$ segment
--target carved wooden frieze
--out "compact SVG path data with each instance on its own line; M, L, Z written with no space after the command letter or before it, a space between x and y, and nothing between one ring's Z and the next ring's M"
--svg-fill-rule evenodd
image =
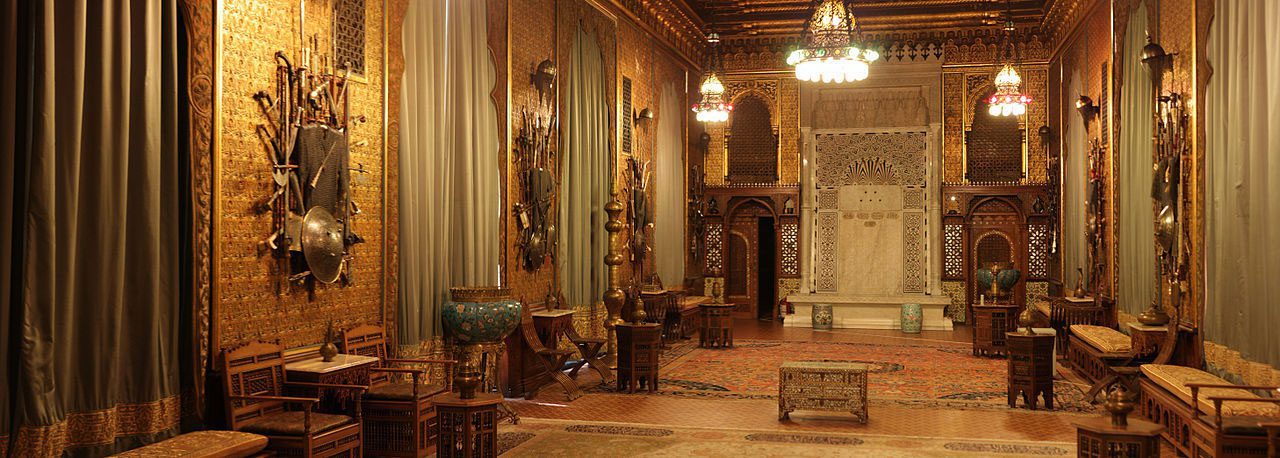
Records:
M815 136L817 186L862 185L906 185L925 186L927 178L926 167L927 132L886 132L882 133L845 133L819 134Z

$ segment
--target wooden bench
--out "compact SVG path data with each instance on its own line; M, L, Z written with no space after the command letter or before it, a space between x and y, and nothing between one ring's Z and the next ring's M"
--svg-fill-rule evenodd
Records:
M1189 456L1265 456L1268 446L1266 429L1258 424L1269 421L1280 421L1280 399L1260 397L1250 389L1276 390L1276 387L1259 387L1234 385L1219 377L1195 368L1163 364L1146 364L1141 369L1138 412L1149 420L1166 427L1163 436L1183 454Z
M1070 336L1068 341L1067 356L1068 361L1077 372L1095 384L1111 376L1110 367L1121 365L1132 356L1132 342L1129 336L1108 327L1078 324L1069 327Z
M124 452L114 456L134 458L155 457L212 458L219 457L229 457L236 458L269 456L261 454L268 444L268 437L256 434L236 431L208 430L187 433L156 443Z
M703 304L711 303L713 299L707 296L687 296L681 302L679 306L679 337L686 339L692 338L693 334L699 331L700 310L699 306Z

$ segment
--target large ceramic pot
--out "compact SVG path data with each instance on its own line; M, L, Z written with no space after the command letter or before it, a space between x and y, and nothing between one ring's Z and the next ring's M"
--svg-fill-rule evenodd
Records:
M522 316L522 306L519 301L512 298L509 289L496 287L451 287L451 299L445 306L442 312L443 323L449 334L461 344L463 350L462 361L462 368L456 375L454 379L463 399L473 399L481 380L474 353L478 350L478 345L499 342L506 338L520 323Z
M812 328L815 330L832 330L833 326L833 306L830 304L813 304L811 314Z
M901 332L917 334L921 332L923 317L921 304L915 303L906 303L901 306L900 320Z

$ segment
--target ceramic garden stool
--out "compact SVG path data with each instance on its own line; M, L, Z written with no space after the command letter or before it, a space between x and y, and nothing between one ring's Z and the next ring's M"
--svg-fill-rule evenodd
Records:
M833 306L830 304L814 304L812 307L811 323L814 330L832 330L833 326Z
M917 334L921 332L922 327L923 315L921 305L917 303L909 303L901 305L901 312L900 325L902 333Z

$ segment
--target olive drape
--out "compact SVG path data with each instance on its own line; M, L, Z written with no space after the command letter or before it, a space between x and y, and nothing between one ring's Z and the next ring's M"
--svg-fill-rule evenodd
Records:
M452 286L488 286L498 284L500 199L498 119L491 94L496 80L494 63L487 44L486 2L458 0L411 1L404 22L403 38L405 57L404 85L400 102L400 277L399 300L401 344L413 348L442 332L440 314Z
M579 25L574 36L571 61L564 92L567 102L563 115L563 155L560 161L561 167L560 238L557 259L561 286L568 306L588 306L601 299L607 284L607 269L603 262L609 248L604 225L608 218L603 209L611 197L614 158L610 148L609 133L609 109L603 52L593 37Z
M5 82L17 78L17 109L6 102L0 132L6 160L3 164L6 206L6 245L5 285L0 340L6 361L0 416L5 423L3 446L10 456L102 455L173 433L179 421L177 229L179 133L178 129L177 8L174 0L49 1L22 3L6 24L21 24L17 45L5 44Z
M685 273L685 213L686 207L685 186L684 137L683 133L685 116L688 110L684 109L684 91L682 85L668 83L662 85L657 116L656 143L656 211L657 215L654 238L655 251L654 255L655 269L666 287L683 285Z
M1093 269L1089 266L1088 245L1085 229L1085 223L1087 203L1088 163L1088 135L1082 116L1072 115L1067 118L1068 126L1064 133L1063 176L1062 182L1063 192L1061 247L1060 252L1063 268L1062 281L1067 292L1073 291L1078 282L1086 288L1090 287L1089 278L1080 276L1081 269L1087 277ZM1071 75L1066 95L1072 99L1082 94L1082 76L1076 72Z
M1203 324L1205 339L1237 350L1244 359L1280 368L1280 339L1275 328L1280 321L1280 209L1280 32L1280 4L1271 0L1216 1L1213 22L1210 28L1207 55L1213 71L1204 99L1206 131L1206 240L1207 300Z
M1154 209L1151 193L1153 155L1152 128L1155 107L1149 74L1141 60L1141 53L1146 41L1147 9L1143 3L1131 14L1125 33L1122 68L1124 82L1119 103L1121 129L1115 146L1118 166L1116 185L1117 224L1118 289L1116 295L1118 309L1136 316L1144 311L1151 305L1157 291L1154 228Z

